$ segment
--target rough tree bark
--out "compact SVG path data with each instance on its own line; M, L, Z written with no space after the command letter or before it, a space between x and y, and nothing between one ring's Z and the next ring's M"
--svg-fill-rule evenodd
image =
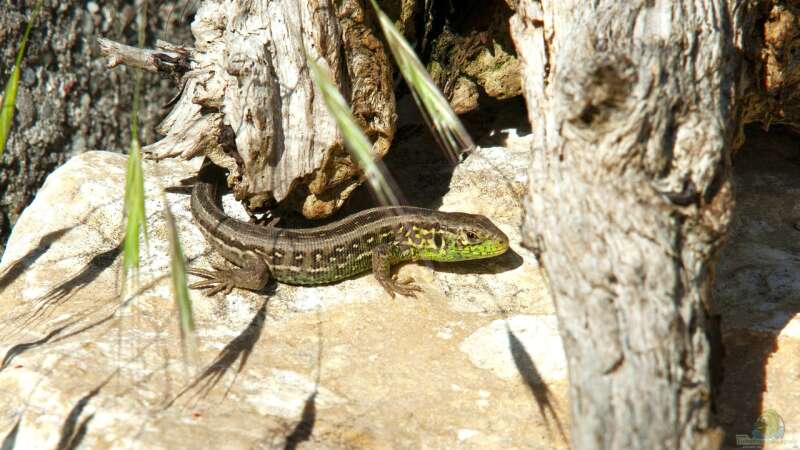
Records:
M111 75L98 62L99 55L96 37L101 35L116 40L132 42L136 40L136 22L137 0L107 0L100 2L65 2L58 0L44 0L28 41L11 133L0 163L0 255L4 249L4 244L19 215L32 200L48 174L72 156L91 149L126 150L129 146L130 133L129 126L133 86L129 72L121 71ZM11 74L19 42L31 13L38 2L6 1L0 7L0 88L5 85ZM189 34L183 21L185 16L175 12L193 13L193 6L185 2L165 1L158 3L158 10L148 16L148 30L158 34L166 33L176 42L189 42ZM139 110L142 124L155 123L163 113L162 107L175 93L169 82L148 75L143 80L147 100ZM142 140L147 143L153 142L156 136L151 127L142 126Z
M526 244L537 250L550 280L569 366L572 416L572 445L578 449L611 448L717 448L723 435L713 424L708 324L715 259L727 231L733 204L730 180L730 159L741 140L743 123L750 121L797 123L795 108L798 76L790 55L797 42L797 15L791 8L771 2L711 1L521 1L511 22L513 35L523 66L523 87L535 136L525 231Z

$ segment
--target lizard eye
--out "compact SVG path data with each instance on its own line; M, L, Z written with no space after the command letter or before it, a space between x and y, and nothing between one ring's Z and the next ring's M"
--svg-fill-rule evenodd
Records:
M468 231L467 230L466 235L471 242L479 241L480 239L478 235L474 232L472 231Z

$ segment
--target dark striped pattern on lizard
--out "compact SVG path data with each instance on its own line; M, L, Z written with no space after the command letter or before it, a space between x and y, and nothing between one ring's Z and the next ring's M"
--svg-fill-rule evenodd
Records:
M399 262L420 260L455 261L492 257L504 253L508 248L508 237L486 217L467 213L449 213L415 207L397 206L372 208L327 225L306 229L285 229L248 223L227 216L221 208L217 183L199 179L192 190L191 209L196 222L211 245L238 268L215 267L213 271L191 268L189 273L206 278L190 287L209 290L210 295L223 291L227 294L235 287L260 291L271 277L286 284L309 285L332 283L372 269L376 278L390 295L412 295L420 289L410 280L398 281L391 276L391 267Z

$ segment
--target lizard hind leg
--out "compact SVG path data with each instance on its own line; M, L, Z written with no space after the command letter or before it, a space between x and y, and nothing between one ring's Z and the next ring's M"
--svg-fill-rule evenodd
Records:
M193 289L207 289L205 295L212 296L220 292L225 296L231 292L234 288L241 288L256 291L262 290L266 285L270 278L269 266L260 258L254 258L251 262L244 267L240 268L228 268L212 264L213 270L208 270L196 268L188 268L187 273L204 278L206 279L191 284L189 287Z

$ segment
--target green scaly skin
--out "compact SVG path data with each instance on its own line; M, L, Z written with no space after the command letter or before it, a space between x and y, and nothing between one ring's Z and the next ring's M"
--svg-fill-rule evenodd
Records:
M392 297L396 294L414 296L420 289L410 280L397 281L391 274L391 267L402 262L423 260L451 262L493 257L503 254L509 247L507 236L486 217L464 213L448 213L416 207L379 207L363 211L336 222L315 228L292 230L246 223L227 216L221 208L216 182L201 179L193 186L191 208L194 217L209 243L237 268L215 267L213 271L190 268L189 273L206 278L190 287L208 290L209 296L221 292L228 293L235 287L253 290L263 290L271 277L286 284L305 285L329 284L371 270L379 282Z

